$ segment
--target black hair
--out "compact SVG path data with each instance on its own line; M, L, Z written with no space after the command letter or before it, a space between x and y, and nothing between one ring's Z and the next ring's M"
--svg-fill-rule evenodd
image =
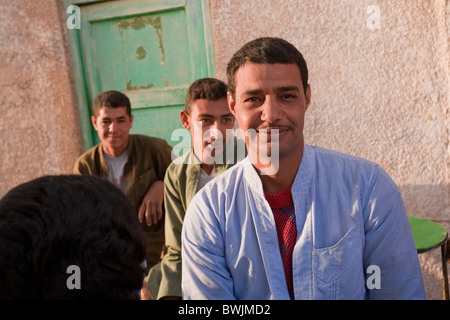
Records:
M212 78L203 78L197 80L191 84L187 91L185 103L185 108L188 114L191 112L191 105L197 100L202 99L211 100L215 101L223 98L227 99L227 85L222 81L218 79Z
M22 184L10 190L0 201L0 299L138 299L145 274L145 242L136 212L126 196L106 179L85 175L62 175L42 177ZM68 287L68 266L78 266L81 275L80 289Z
M118 91L112 90L108 90L110 91L105 91L98 94L94 100L92 109L95 119L98 115L100 108L105 107L113 108L124 107L126 108L126 111L129 117L131 117L131 104L129 98L124 94Z
M304 91L306 93L308 82L308 70L306 62L303 56L297 48L287 41L283 39L274 37L262 37L248 42L237 51L230 60L227 66L228 91L232 94L234 99L236 87L235 77L237 70L247 62L262 64L263 63L274 64L278 63L283 64L296 64L300 71Z

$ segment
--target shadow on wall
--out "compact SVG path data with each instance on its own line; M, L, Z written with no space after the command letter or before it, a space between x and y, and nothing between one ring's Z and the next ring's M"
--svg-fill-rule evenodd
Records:
M416 186L400 186L399 188L402 194L408 216L412 216L431 220L440 223L450 234L450 185L420 185ZM441 252L440 247L427 252L419 254L419 258L422 270L425 285L427 300L443 300L442 271Z

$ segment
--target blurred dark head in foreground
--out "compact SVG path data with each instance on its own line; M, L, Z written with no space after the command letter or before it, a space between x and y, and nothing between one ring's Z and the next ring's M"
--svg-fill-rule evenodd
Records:
M67 175L42 177L20 185L9 191L0 201L0 299L139 299L139 294L145 273L145 243L136 213L126 196L109 182L101 178L85 175L79 176Z

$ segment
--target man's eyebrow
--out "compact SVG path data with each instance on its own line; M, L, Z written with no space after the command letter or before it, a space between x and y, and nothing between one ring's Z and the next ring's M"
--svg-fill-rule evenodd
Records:
M255 89L253 90L249 90L245 91L240 95L243 96L254 95L262 93L264 91L261 89Z
M213 115L205 113L202 113L198 115L198 117L205 118L209 118L213 119L214 117ZM221 118L230 117L234 117L232 113L228 113L220 116Z
M294 85L295 86L283 86L275 88L275 91L278 92L282 92L293 91L300 92L300 88L299 87ZM243 92L242 95L243 96L255 95L260 94L264 91L261 89L256 89L252 90L248 90Z
M296 86L281 86L283 87L279 87L275 90L279 92L295 91L300 92L300 88Z
M213 118L215 118L211 115L212 114L202 113L197 116L199 117Z
M126 119L126 116L120 116L116 118L113 118L113 119L120 120ZM107 120L108 121L112 120L111 119L110 117L102 117L101 120L103 121Z

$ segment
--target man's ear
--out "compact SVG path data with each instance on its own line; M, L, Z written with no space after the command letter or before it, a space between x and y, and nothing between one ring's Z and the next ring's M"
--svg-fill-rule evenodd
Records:
M180 113L180 120L182 124L185 129L190 130L190 117L186 110L181 110Z
M132 113L130 117L130 122L132 128L133 122L134 117Z
M233 95L229 92L227 92L227 100L229 108L231 112L235 117L236 118L235 106L236 104L234 100Z
M91 122L95 130L98 131L98 126L97 128L96 120L95 116L91 116Z
M311 101L311 88L309 84L308 84L305 95L306 104L306 108L307 110L309 106Z

